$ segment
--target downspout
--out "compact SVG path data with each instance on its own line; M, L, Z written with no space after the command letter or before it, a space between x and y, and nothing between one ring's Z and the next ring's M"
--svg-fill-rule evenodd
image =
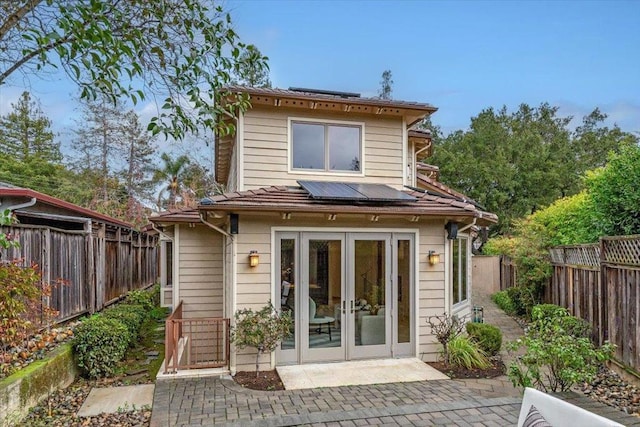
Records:
M168 235L158 228L156 227L154 223L151 223L152 229L156 231L161 235L172 242L174 241L173 237Z
M477 218L474 217L472 223L468 224L465 226L459 229L458 232L463 232L475 225L477 221Z
M200 211L199 215L201 222L205 225L211 228L229 238L233 241L233 236L229 233L221 228L212 224L207 221L206 220L203 215Z
M236 242L232 234L229 233L223 229L207 221L201 212L199 212L200 219L203 224L225 236L231 243L231 259L230 268L231 266L229 289L230 294L229 303L229 312L227 314L231 321L231 326L234 326L233 320L234 320L233 314L236 310L236 303L235 299L237 288L236 280L237 276L237 253ZM235 374L236 368L236 354L235 347L233 344L230 349L229 360L229 369L233 375ZM227 274L226 269L226 259L224 262L223 275L223 280L224 284L223 289L223 300L227 300L224 296L226 291L228 293L226 280L224 278ZM224 257L226 258L226 247L228 243L225 247Z
M415 185L417 181L417 171L418 155L426 150L427 150L432 146L432 142L433 141L429 140L429 143L424 147L415 152L414 157L414 168L412 180L412 185Z
M5 210L8 209L9 211L13 211L19 209L30 207L35 205L37 201L38 200L34 197L28 202L7 207Z

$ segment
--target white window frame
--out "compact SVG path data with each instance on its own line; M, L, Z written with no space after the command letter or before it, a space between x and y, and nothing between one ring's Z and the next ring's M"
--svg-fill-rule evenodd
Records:
M363 177L365 176L365 123L363 122L322 119L303 117L289 117L288 120L288 173L297 174L336 176ZM293 138L292 123L303 123L323 125L340 125L360 128L360 171L333 171L327 168L328 164L325 164L325 169L301 169L293 167ZM328 139L325 131L325 157L328 156Z
M456 239L451 241L450 250L451 257L450 276L450 295L452 307L456 311L461 308L470 303L471 286L470 275L471 260L470 239L469 235L458 235ZM457 302L454 299L454 291L453 293L454 279L453 275L454 269L453 261L454 262L453 252L456 245L460 245L458 241L462 239L466 240L466 264L465 268L466 294L464 298ZM458 278L462 279L462 270L458 267ZM459 264L462 257L458 257ZM458 286L462 285L459 279Z

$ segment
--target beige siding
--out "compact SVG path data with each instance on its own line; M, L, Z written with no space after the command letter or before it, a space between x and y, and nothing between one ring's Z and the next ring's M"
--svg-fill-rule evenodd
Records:
M418 259L418 280L415 295L418 300L417 322L419 343L417 356L426 361L435 360L439 354L440 346L432 335L426 319L432 315L441 315L445 310L445 240L443 220L422 221L418 223L412 223L404 218L382 218L374 224L363 217L344 218L329 222L324 219L305 217L295 217L289 220L283 220L274 215L254 216L240 215L240 232L237 236L237 278L236 309L248 308L259 309L271 300L273 291L271 271L271 231L272 227L300 227L301 231L312 227L324 227L339 228L346 232L355 228L386 229L419 229L419 239L417 243ZM255 350L251 348L237 350L236 370L254 370L255 360ZM442 254L440 264L433 266L429 265L426 254L432 249ZM251 250L257 250L260 255L260 265L254 268L249 267L248 255ZM261 360L261 369L269 369L271 365L271 358L265 355Z
M401 119L392 119L375 116L341 115L320 115L311 110L307 111L284 109L255 108L246 113L244 119L244 132L242 168L244 190L253 189L270 185L297 185L296 181L305 179L322 180L346 180L356 182L380 183L401 187L403 183L402 176L404 170L403 163L403 132ZM288 167L289 148L288 143L288 117L304 119L352 121L364 123L365 131L364 176L345 174L340 175L317 173L312 174L289 172Z
M191 227L187 225L179 225L178 238L178 262L179 272L178 277L179 299L183 301L183 314L185 318L208 317L223 317L223 259L222 255L223 245L222 235L202 225Z

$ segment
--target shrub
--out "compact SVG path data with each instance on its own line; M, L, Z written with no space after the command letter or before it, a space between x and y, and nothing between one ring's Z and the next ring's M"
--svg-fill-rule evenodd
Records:
M76 329L73 344L73 348L76 355L79 368L90 378L96 378L113 375L117 363L124 358L130 339L130 335L125 325L113 318L108 318L102 315L96 315L81 323Z
M492 325L481 323L466 323L466 329L468 334L471 339L478 344L481 350L488 356L494 356L499 352L502 344L502 333L498 327Z
M12 260L14 261L0 263L0 356L12 347L22 345L25 340L40 328L47 325L59 313L43 304L43 298L50 296L52 287L41 280L41 274L36 265L25 267L21 265L21 260Z
M259 358L261 354L274 351L281 340L287 337L291 334L290 330L293 323L290 312L278 312L271 303L256 312L250 309L238 310L235 315L235 325L232 330L231 339L239 348L253 347L258 350L256 357L256 379L259 371Z
M500 308L507 314L515 314L516 311L515 306L513 301L507 292L508 291L500 291L492 295L492 299L496 304Z
M460 335L464 329L464 322L456 316L452 316L446 313L440 316L430 316L427 321L431 329L431 333L435 335L437 339L443 346L442 354L443 355L444 362L447 366L450 362L449 353L449 346L450 342Z
M142 306L147 311L152 310L155 306L154 296L152 292L148 291L138 290L132 290L126 295L125 301L127 304L138 305Z
M459 367L463 367L468 369L472 369L476 368L485 369L491 366L485 354L475 342L466 337L458 336L449 341L448 345L449 357L449 361L452 366Z
M522 316L530 319L532 307L536 304L538 299L537 295L538 291L532 286L526 286L520 285L514 287L508 288L506 292L509 296L513 304L514 314L518 316Z
M133 346L137 341L138 335L143 322L145 321L148 315L144 307L140 305L119 304L103 311L104 317L120 321L127 329L130 338L129 341Z
M599 364L610 359L613 354L614 346L608 343L597 349L588 337L581 335L585 332L583 322L570 315L567 310L556 306L546 304L535 306L532 311L532 321L523 338L509 345L511 350L516 350L522 347L526 349L524 354L516 357L513 363L508 367L508 374L514 386L527 387L535 387L547 392L569 391L574 384L584 382L590 382L595 378Z

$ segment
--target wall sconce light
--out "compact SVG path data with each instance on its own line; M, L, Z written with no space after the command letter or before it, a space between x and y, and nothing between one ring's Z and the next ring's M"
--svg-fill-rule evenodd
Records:
M259 255L257 251L255 250L251 250L249 256L249 263L251 267L255 267L259 265Z
M428 254L428 260L430 265L434 266L440 262L440 255L434 251L432 249Z

